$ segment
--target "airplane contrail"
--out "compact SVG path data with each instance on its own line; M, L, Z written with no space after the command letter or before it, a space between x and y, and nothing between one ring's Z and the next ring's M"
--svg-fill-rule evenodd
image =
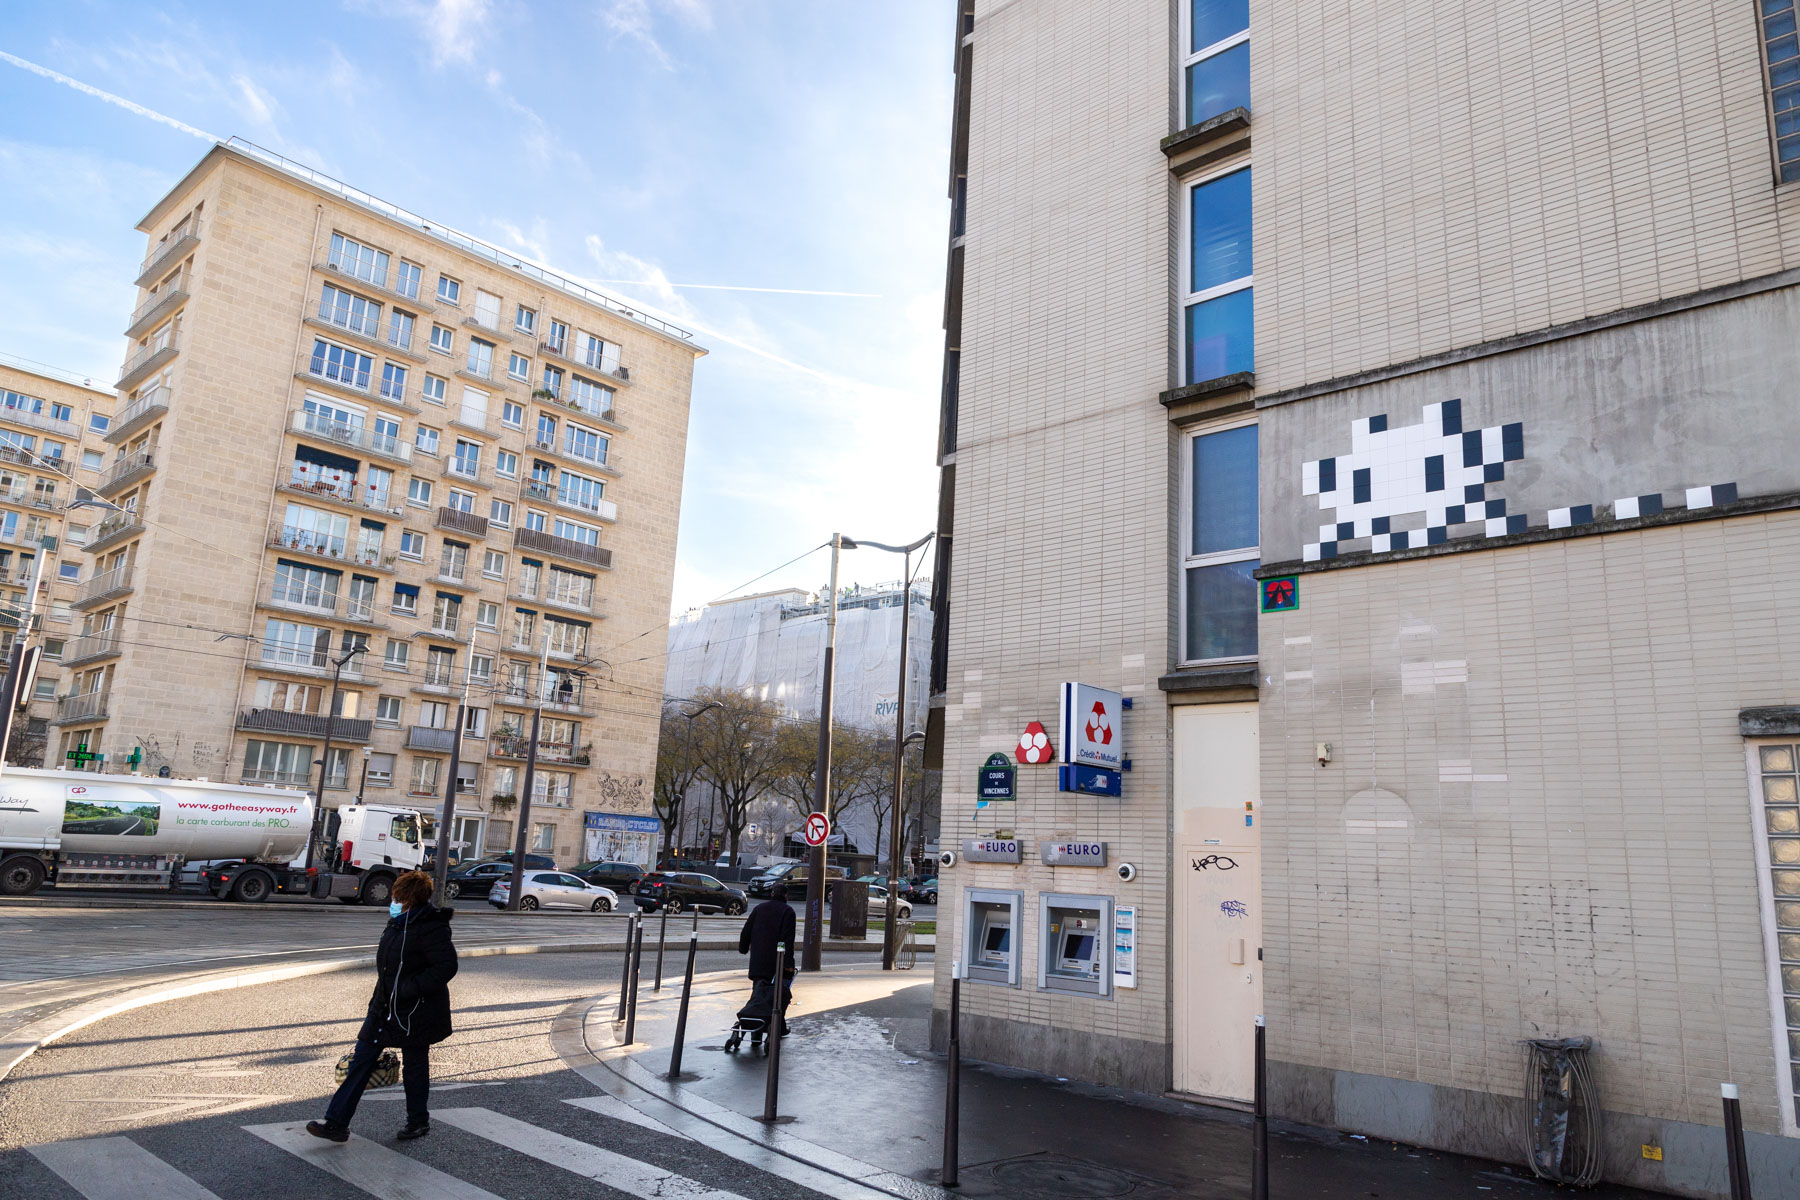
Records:
M226 140L181 121L53 70L0 50L0 59L26 70L144 117L169 126L197 138L214 143Z

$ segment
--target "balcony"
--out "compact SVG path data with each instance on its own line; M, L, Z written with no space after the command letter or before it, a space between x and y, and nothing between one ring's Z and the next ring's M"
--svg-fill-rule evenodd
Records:
M147 447L131 453L113 463L104 473L95 491L101 496L108 497L125 489L153 471L155 467L155 452L153 448Z
M500 342L511 343L513 338L510 332L503 331L497 324L490 324L486 323L476 316L468 316L463 319L462 324L467 328L480 334L486 338L493 338Z
M75 610L81 611L97 607L111 600L131 592L132 564L125 563L95 576L79 588L71 606Z
M527 497L549 503L584 516L607 522L617 522L616 502L604 499L596 499L592 501L579 500L559 487L553 487L538 480L527 480L523 490Z
M68 464L59 458L51 458L41 457L36 453L10 445L0 444L0 463L12 463L37 469L55 471L67 476L72 472Z
M145 525L135 512L117 512L107 515L91 532L89 540L83 548L88 554L98 554L127 541L143 532Z
M133 434L150 425L167 413L171 398L171 388L167 385L157 385L126 404L117 412L102 439L108 443L116 445L128 440Z
M468 460L452 457L445 460L443 464L443 478L449 481L472 486L491 487L490 483L485 479L479 465Z
M565 695L554 683L547 691L543 700L543 711L579 715L592 715L593 709L585 701L582 689L578 686ZM509 683L501 685L497 698L497 703L527 707L533 706L537 703L532 686ZM512 648L520 653L526 651L515 644Z
M489 522L487 518L457 509L446 507L439 507L435 523L436 528L465 534L484 539L487 535Z
M456 746L456 734L455 730L418 726L410 726L408 730L405 746L409 749L448 753Z
M134 313L124 335L134 339L159 326L167 316L188 299L190 278L187 272L182 272L143 302Z
M179 336L172 332L167 337L140 348L126 363L114 387L115 391L126 391L150 376L175 357L178 352Z
M327 735L328 718L320 715L254 708L240 713L236 728L241 731L267 733L321 739ZM372 721L335 717L329 719L329 735L333 740L350 743L366 743L371 735Z
M272 768L247 768L243 770L240 779L243 784L300 788L310 788L313 783L313 778L309 772L284 771Z
M540 387L533 391L533 398L543 403L551 404L580 415L582 418L618 428L614 406L609 403L606 407L602 408L566 397L560 392Z
M540 530L518 529L515 533L514 543L516 548L523 550L534 550L569 561L602 569L611 569L612 550L557 536Z
M172 232L166 241L150 249L140 268L140 272L135 281L137 287L143 288L154 284L170 265L178 261L190 250L198 245L200 233L200 220L195 218Z
M281 485L284 491L309 499L322 500L388 516L402 516L402 509L384 503L389 497L385 491L377 493L368 485L358 485L354 476L336 470L305 471L296 464L287 483Z
M416 334L407 348L390 341L388 334L382 330L380 322L376 321L374 332L362 327L341 324L333 319L322 317L315 312L303 317L303 323L328 337L355 345L364 350L422 364L427 361L426 354L410 347L418 341Z
M67 438L75 438L79 436L79 429L73 422L60 419L14 407L0 408L0 422L22 425Z
M105 692L92 692L83 694L58 697L52 724L63 724L94 720L104 720L108 717L109 695Z
M273 644L264 646L259 661L252 663L264 670L299 674L330 680L335 675L340 682L357 683L364 680L363 665L366 654L352 658L339 669L336 665L335 653L311 651L294 645Z
M106 630L96 633L85 634L67 645L61 661L65 668L118 656L122 651L121 641L117 630Z
M350 447L402 463L411 463L413 448L412 444L390 435L378 434L368 428L336 422L319 414L300 411L293 414L290 428L295 434L317 438L336 446Z
M591 753L588 749L569 743L548 742L540 740L537 745L536 761L544 764L578 766L590 766ZM522 761L528 757L531 739L522 735L500 733L490 743L490 757Z
M591 597L585 600L571 595L557 595L553 590L544 597L541 604L589 616L594 616L594 605Z
M271 548L306 554L337 564L350 565L390 574L394 571L393 555L383 555L351 546L344 539L331 537L317 532L284 525L272 530L266 544Z

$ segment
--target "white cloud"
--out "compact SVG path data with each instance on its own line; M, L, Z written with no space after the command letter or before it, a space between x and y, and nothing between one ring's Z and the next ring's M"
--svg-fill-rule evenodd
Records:
M665 70L674 70L674 62L656 37L655 28L657 11L670 12L692 29L709 30L712 26L711 10L706 0L605 0L599 13L603 25L616 42L620 37L639 42L655 62Z
M440 66L448 62L472 62L475 56L477 36L485 26L489 13L489 0L434 0L428 4L411 4L406 7L421 25L421 34L432 49L434 63Z

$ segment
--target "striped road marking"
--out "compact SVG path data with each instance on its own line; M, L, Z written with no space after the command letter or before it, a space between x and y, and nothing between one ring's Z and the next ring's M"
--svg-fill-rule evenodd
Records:
M64 1141L30 1148L30 1153L88 1200L217 1200L218 1196L123 1136Z
M353 1134L346 1143L335 1143L314 1137L306 1132L303 1121L242 1127L248 1132L366 1192L386 1200L501 1200L495 1194L446 1174L398 1152ZM139 1200L157 1193L140 1193Z
M743 1200L736 1194L720 1190L656 1166L573 1139L484 1108L460 1108L434 1111L433 1121L448 1124L498 1143L506 1147L629 1194L688 1200Z
M565 1103L666 1135L685 1140L692 1140L688 1135L644 1113L621 1100L609 1095L567 1098Z

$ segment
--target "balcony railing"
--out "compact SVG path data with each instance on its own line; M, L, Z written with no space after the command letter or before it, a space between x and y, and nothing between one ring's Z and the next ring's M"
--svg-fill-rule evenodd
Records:
M89 539L83 548L89 554L97 554L142 532L145 524L135 512L111 513L90 532Z
M175 261L198 243L201 227L199 218L195 217L173 231L165 241L151 248L142 263L136 282L141 287L154 283L167 265Z
M124 456L110 466L103 475L96 490L102 495L108 495L124 488L155 469L155 452L150 446Z
M610 403L604 407L581 401L554 390L539 388L534 394L537 399L606 423L616 424L615 409Z
M133 434L167 412L172 394L169 385L159 384L130 401L116 413L102 439L114 445L126 440Z
M327 718L322 715L289 712L281 710L253 708L240 713L237 728L243 731L281 734L304 737L323 738L327 733ZM334 717L329 719L329 733L333 740L354 743L368 742L372 729L372 721Z
M175 356L179 349L179 336L171 331L169 336L144 346L128 360L122 369L120 377L114 386L114 390L127 391Z
M445 476L470 482L481 483L479 462L453 457L445 461L444 468Z
M411 463L413 445L391 435L378 434L367 428L334 421L319 414L300 411L293 415L291 428L296 433L314 436L340 445L353 447L404 463Z
M105 692L91 692L60 697L57 702L54 721L58 723L105 719L108 714L109 694Z
M306 471L296 464L285 487L289 491L312 497L325 499L392 516L399 516L403 510L388 504L389 494L385 491L377 492L368 484L359 485L354 476L336 470Z
M355 682L362 680L364 655L354 657L338 669L335 656L328 652L307 650L293 645L273 644L263 646L260 661L264 668L307 674L329 679L336 672L340 681Z
M80 609L101 603L118 595L123 595L131 590L132 565L127 562L95 576L79 588L71 606Z
M27 426L66 437L77 437L79 428L72 422L14 407L0 407L0 421L10 422Z
M309 787L314 780L310 772L286 771L273 768L254 768L246 767L241 774L241 782L247 784L257 784L301 788Z
M486 537L488 530L488 519L459 509L439 507L435 524L437 528L455 531L478 537Z
M586 704L582 689L577 687L565 696L553 683L544 695L543 706L545 710L573 714L588 714L592 711ZM501 686L500 703L526 706L536 705L537 701L532 687L509 682Z
M167 283L162 289L148 297L133 314L125 333L126 337L135 338L158 325L165 316L189 297L189 276L185 271Z
M292 526L283 525L271 531L268 545L274 548L311 554L331 561L352 564L390 573L393 568L378 552L359 549L344 539Z
M76 639L66 647L61 661L66 666L93 661L121 653L121 641L117 630L107 630L98 633L86 634Z
M568 560L604 569L611 569L612 550L561 537L540 530L520 529L515 531L515 546L520 549L535 550Z
M449 753L456 745L456 731L422 726L409 727L406 744L409 749Z
M589 765L590 755L588 751L572 743L548 742L540 739L537 748L537 761L543 763L584 766ZM527 736L501 733L495 736L490 745L490 754L495 757L508 759L523 760L529 756L530 740Z

